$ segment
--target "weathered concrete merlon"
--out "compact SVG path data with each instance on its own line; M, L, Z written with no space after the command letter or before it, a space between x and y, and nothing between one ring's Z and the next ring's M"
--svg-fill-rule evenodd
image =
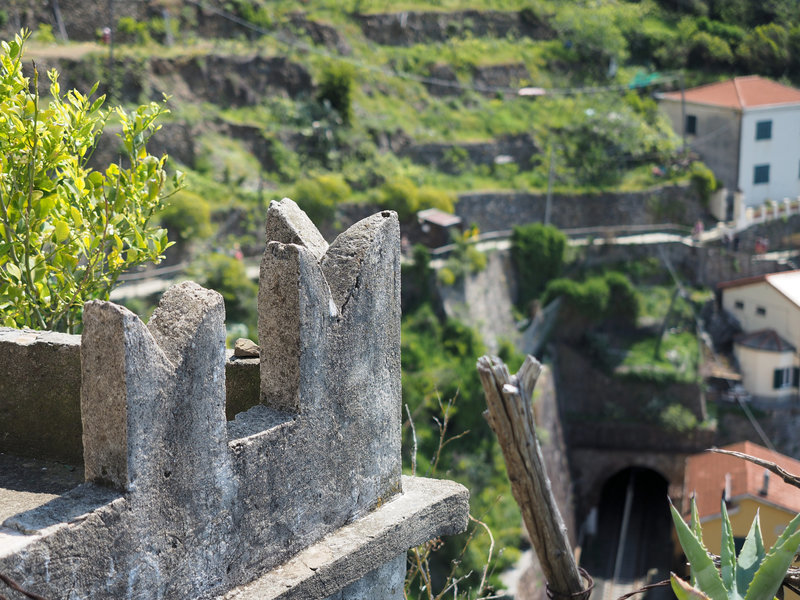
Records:
M284 198L280 202L272 201L269 206L266 223L266 242L275 241L284 244L292 244L306 247L317 260L321 260L328 248L328 244L314 224L305 213L295 202L288 198Z
M170 445L191 443L191 436L184 435L185 429L197 429L194 434L205 435L223 449L227 439L224 412L225 395L224 378L225 350L224 305L221 295L191 282L185 282L168 289L150 321L149 329L130 310L109 302L93 301L85 304L81 356L82 379L81 400L85 475L87 481L106 483L124 491L145 483L159 485L155 474L159 463L171 474ZM182 453L192 457L191 448L183 448ZM209 440L197 438L197 444L205 444Z
M400 275L399 270L400 236L397 215L391 211L384 211L360 221L341 234L328 247L313 225L292 200L286 199L270 204L267 223L268 238L261 264L259 296L259 337L261 348L261 402L279 410L299 413L331 391L330 382L351 381L350 389L369 389L370 385L381 382L399 392ZM351 360L343 360L345 354L352 354Z
M321 600L363 577L413 547L439 536L453 535L463 532L467 528L469 505L469 493L462 485L450 481L403 476L404 492L370 513L330 534L262 577L223 596L218 600Z

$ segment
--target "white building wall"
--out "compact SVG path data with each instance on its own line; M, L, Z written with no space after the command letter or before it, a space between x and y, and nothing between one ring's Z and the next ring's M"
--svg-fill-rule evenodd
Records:
M722 290L722 304L724 308L738 319L744 331L748 333L763 329L773 329L781 336L797 348L800 348L800 308L766 282L761 282ZM741 302L742 307L737 307L736 302ZM764 314L760 313L759 308L764 309Z
M789 381L792 382L792 369L796 366L797 362L793 353L789 352L780 353L763 351L735 344L734 351L742 373L742 385L751 395L767 398L777 398L798 391L793 386L778 389L774 389L774 369L789 369Z
M800 106L796 105L788 107L770 107L746 109L742 117L740 148L739 186L744 193L744 201L747 206L759 205L767 200L780 201L785 197L796 198L800 193ZM771 138L766 140L756 140L756 125L758 121L772 120ZM769 183L754 184L754 166L769 164Z

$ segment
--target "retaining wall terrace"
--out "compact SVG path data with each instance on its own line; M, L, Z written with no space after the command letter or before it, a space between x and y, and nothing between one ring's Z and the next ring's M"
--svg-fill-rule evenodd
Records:
M706 213L692 187L685 185L672 185L636 192L604 192L580 194L553 193L552 198L550 223L561 229L604 226L622 226L636 224L655 224L667 222L692 225ZM456 213L466 225L474 223L484 232L510 230L512 226L532 222L543 222L545 218L546 194L515 192L477 192L460 194L456 207Z

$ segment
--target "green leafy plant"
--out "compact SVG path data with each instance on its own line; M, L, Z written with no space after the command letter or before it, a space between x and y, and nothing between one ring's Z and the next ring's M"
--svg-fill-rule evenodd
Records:
M513 227L511 241L511 254L519 275L519 306L524 306L542 292L549 281L559 276L564 262L564 256L567 245L567 238L561 231L554 227L538 223L532 223Z
M672 589L679 600L772 600L781 586L788 568L792 563L800 542L800 515L796 516L787 526L769 551L765 552L761 534L759 517L757 513L738 557L735 556L734 539L724 500L721 507L722 517L722 532L720 566L718 570L703 543L696 505L692 500L691 525L687 524L675 508L671 505L671 512L681 546L689 562L691 570L691 583L683 580L672 573L671 578Z
M167 111L164 104L153 103L139 107L132 113L113 108L121 124L122 161L97 172L88 165L98 138L113 111L102 109L104 97L92 100L75 89L62 96L56 71L49 71L51 101L46 107L40 103L37 72L34 67L33 84L22 72L23 47L28 34L24 32L0 46L0 311L5 326L75 331L79 324L84 301L91 299L106 299L122 271L145 262L158 262L168 245L166 231L150 223L164 197L162 193L167 177L164 168L166 157L158 158L147 153L146 143L159 126L156 122ZM180 186L179 173L173 179L173 185Z

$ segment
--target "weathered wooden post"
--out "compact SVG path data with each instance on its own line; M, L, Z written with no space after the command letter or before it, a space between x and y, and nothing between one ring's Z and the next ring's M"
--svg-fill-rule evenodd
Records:
M521 510L523 518L547 582L548 596L552 598L568 598L588 600L593 584L588 574L578 568L568 541L566 528L555 501L544 464L540 446L535 431L535 424L531 401L532 393L541 370L541 364L532 356L528 355L518 373L511 376L506 365L497 357L482 356L476 365L483 385L488 408L486 413L488 422L497 436L502 450L515 499ZM581 576L587 579L588 587L584 588Z

